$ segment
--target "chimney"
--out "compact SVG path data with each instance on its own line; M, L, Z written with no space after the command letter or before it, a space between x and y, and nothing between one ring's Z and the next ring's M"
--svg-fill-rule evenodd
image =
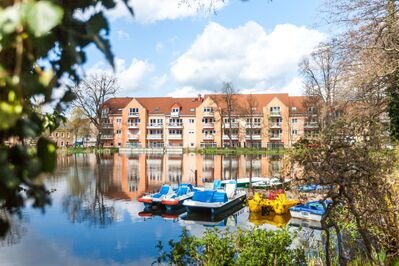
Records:
M198 102L202 102L202 98L201 94L198 94L197 99Z

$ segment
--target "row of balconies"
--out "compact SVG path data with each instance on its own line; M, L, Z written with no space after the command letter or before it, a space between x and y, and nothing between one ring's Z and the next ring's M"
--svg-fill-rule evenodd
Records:
M163 134L148 134L145 139L152 140L159 140L163 139ZM169 136L168 134L168 139L173 140L182 140L182 134L170 134ZM215 135L213 134L203 134L202 137L203 140L213 140L215 139ZM272 140L281 140L282 136L281 134L273 135L269 135L269 139ZM106 135L101 135L101 139L106 140L112 140L114 137L114 135L110 134ZM138 140L139 138L139 134L128 134L128 139L131 140ZM259 135L252 135L252 141L253 140L261 140L263 136ZM238 135L231 135L232 140L237 140L239 139ZM230 138L227 134L223 135L223 140L229 140ZM250 140L251 139L251 135L247 135L244 137L248 140Z

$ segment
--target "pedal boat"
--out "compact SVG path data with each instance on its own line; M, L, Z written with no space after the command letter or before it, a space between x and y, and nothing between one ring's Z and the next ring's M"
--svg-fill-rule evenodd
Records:
M202 212L209 213L214 216L230 209L238 205L243 203L246 197L245 190L237 189L237 183L232 180L229 183L225 184L224 189L216 189L212 190L196 191L191 199L184 201L183 205L186 206L188 213L197 212Z
M321 221L322 218L325 213L325 209L323 205L320 201L313 201L305 204L301 204L290 208L289 210L290 210L291 217L300 219L316 221ZM326 200L325 203L326 205L331 204L332 200Z
M153 206L154 205L158 205L162 203L162 200L174 195L174 192L171 186L169 185L163 185L158 193L153 194L149 194L145 195L138 199L138 201L144 204L145 208L148 208Z
M161 202L162 206L163 204L168 212L174 209L182 207L183 202L188 199L192 198L194 194L194 190L192 185L190 184L180 184L175 193L173 194L169 194L164 197Z

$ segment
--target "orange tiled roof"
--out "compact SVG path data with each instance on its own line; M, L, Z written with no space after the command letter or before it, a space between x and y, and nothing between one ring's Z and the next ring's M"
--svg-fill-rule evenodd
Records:
M149 97L147 98L136 98L136 100L146 108L150 114L170 114L171 112L172 106L177 104L181 107L180 112L183 115L195 115L195 108L199 106L202 102L197 98L192 97L190 98L183 98L161 97Z
M107 99L109 100L105 101L102 107L105 108L103 107L109 108L109 113L112 114L121 113L121 109L122 109L128 105L128 103L134 98L128 97L114 97L116 98Z

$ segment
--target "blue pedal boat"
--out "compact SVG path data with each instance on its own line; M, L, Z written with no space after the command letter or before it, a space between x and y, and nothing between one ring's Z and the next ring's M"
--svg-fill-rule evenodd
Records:
M165 198L174 194L174 192L171 186L166 184L164 185L163 185L158 193L150 194L145 195L138 199L138 201L143 203L146 208L152 207L153 205L157 205L161 204L162 200Z
M305 204L302 204L289 208L291 216L291 217L301 219L316 221L321 221L322 218L325 213L325 209L323 205L320 201L313 201ZM326 200L325 203L327 205L332 203L332 201L330 200Z
M204 212L209 213L213 216L230 209L237 205L241 204L245 201L246 195L245 190L237 189L237 183L232 180L226 184L223 189L215 189L211 190L195 191L195 192L192 198L184 201L183 205L186 206L188 213L197 212ZM215 182L215 187L220 187L220 182Z
M195 191L192 185L190 184L180 184L174 194L167 195L162 199L161 204L165 206L166 210L170 211L170 210L182 207L183 202L188 199L192 198L195 192L193 191Z

